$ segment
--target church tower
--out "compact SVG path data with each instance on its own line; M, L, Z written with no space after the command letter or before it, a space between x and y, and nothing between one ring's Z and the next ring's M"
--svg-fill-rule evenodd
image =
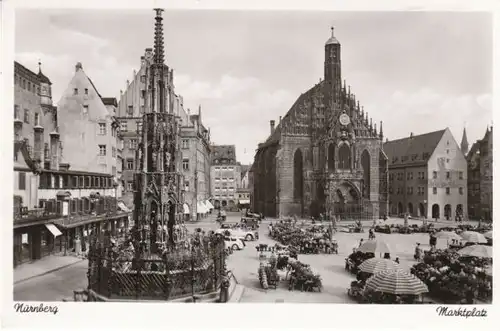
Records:
M331 84L332 88L340 90L341 84L341 46L339 42L334 35L334 29L335 28L331 27L331 37L327 41L325 45L325 51L324 74L324 78L327 84Z
M469 146L467 138L466 131L465 127L464 127L462 139L461 144L461 150L464 155L467 156L467 151L468 153Z
M179 170L180 161L178 143L179 125L178 120L169 105L169 93L171 89L169 69L164 62L164 51L162 15L162 9L155 9L156 15L153 61L147 70L146 103L139 134L141 138L136 157L138 161L135 177L134 218L136 224L135 235L141 246L135 249L139 257L158 255L177 241L175 226L179 220L179 213L182 209L183 199L181 191L181 174Z

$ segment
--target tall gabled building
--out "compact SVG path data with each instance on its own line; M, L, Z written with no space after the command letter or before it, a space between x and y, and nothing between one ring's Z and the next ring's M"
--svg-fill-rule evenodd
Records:
M102 97L91 80L84 71L81 63L77 63L75 67L75 73L63 94L58 104L58 119L59 131L64 148L63 162L71 165L71 169L89 171L116 176L117 151L119 146L118 123L114 114L116 108L111 105L105 106ZM110 98L103 98L108 103Z
M467 198L467 163L461 149L448 128L442 130L419 135L412 134L408 137L385 142L383 149L387 155L389 164L389 214L393 216L402 216L405 212L414 217L455 220L456 215L466 216Z
M87 249L90 231L100 231L107 228L114 234L127 227L129 213L118 211L116 203L117 189L112 174L97 172L77 157L96 154L96 145L87 145L83 140L89 135L83 135L79 126L86 117L77 110L84 110L76 97L72 100L64 99L59 110L52 105L51 82L40 70L38 75L16 62L15 66L14 107L14 192L13 238L14 266L27 262L31 262L52 254L78 254ZM70 150L76 148L75 142L80 144L78 150Z
M489 127L486 131L484 137L474 143L467 155L468 171L468 208L469 218L477 220L481 219L488 220L492 220L493 202L493 188L492 184L493 180L493 128Z

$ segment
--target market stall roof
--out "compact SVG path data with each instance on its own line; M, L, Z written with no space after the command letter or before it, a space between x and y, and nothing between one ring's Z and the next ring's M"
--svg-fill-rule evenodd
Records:
M56 195L58 197L71 197L71 193L68 191L58 191Z
M123 202L119 201L117 204L120 210L121 210L125 212L131 212L131 211Z
M198 214L202 214L207 212L205 205L200 201L198 201L197 204L197 212Z
M186 214L190 214L190 210L188 205L189 204L185 203L183 205L183 213Z
M206 206L210 209L214 209L214 207L212 203L208 200L206 200Z

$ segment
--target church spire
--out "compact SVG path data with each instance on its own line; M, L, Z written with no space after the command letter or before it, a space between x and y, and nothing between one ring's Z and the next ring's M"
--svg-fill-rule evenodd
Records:
M464 155L466 155L468 151L469 145L467 138L466 129L464 124L463 134L461 144L461 150Z
M154 51L154 62L157 64L164 64L164 45L163 34L162 13L164 10L159 8L155 8L157 9L153 9L156 11L156 15L155 19L156 21L155 26Z

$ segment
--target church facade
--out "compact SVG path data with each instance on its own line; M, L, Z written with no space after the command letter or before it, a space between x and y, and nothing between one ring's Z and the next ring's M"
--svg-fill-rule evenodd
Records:
M251 171L253 182L252 209L269 217L306 216L318 216L320 212L346 219L367 219L376 218L387 213L388 199L387 193L388 171L387 157L383 150L382 121L378 132L376 125L364 110L341 78L341 45L334 36L332 27L332 35L325 44L324 79L300 96L275 128L275 121L270 121L271 131L270 135L264 143L259 144Z

